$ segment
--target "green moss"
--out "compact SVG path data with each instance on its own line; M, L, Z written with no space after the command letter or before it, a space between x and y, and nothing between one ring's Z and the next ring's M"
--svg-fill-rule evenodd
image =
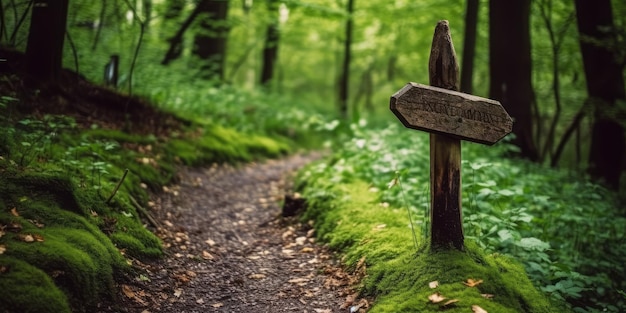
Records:
M46 312L93 311L100 300L112 296L113 277L129 268L120 250L130 257L151 258L162 256L163 252L160 240L144 226L135 206L131 201L131 196L144 205L149 199L148 190L159 192L162 186L173 182L177 166L181 163L192 165L228 162L242 162L276 156L288 152L291 147L282 141L255 135L246 135L234 130L204 123L200 128L173 135L169 138L159 138L104 129L80 130L74 127L65 128L36 149L22 147L9 136L0 138L1 151L6 152L0 160L0 226L16 223L23 227L16 233L10 232L0 238L0 244L8 248L0 257L0 264L10 264L9 271L0 272L0 312L10 309L22 312ZM109 203L105 203L126 169L130 170L123 184ZM23 237L27 234L42 236L43 242L24 242ZM41 130L24 130L22 136L42 137ZM11 213L12 208L17 210L19 217Z
M148 144L153 144L157 142L157 138L152 135L147 136L138 134L133 134L117 130L97 128L95 129L86 130L83 134L83 137L88 138L113 140L122 143L134 143L147 145Z
M10 257L17 258L39 269L53 278L56 288L63 291L74 309L82 311L95 306L98 300L113 296L113 271L124 266L121 258L111 255L104 245L87 231L67 228L46 227L41 229L33 229L24 223L22 233L42 236L42 242L25 242L19 239L19 235L8 235L7 250L5 254Z
M313 219L320 238L345 255L344 260L349 267L356 267L359 259L366 258L367 275L362 284L362 293L377 298L371 312L440 312L442 305L430 303L428 296L438 291L448 299L457 299L460 301L445 308L449 312L471 312L471 305L477 305L489 312L567 312L563 308L557 307L532 285L521 265L509 258L501 255L486 255L471 242L466 243L466 252L452 251L431 252L423 238L416 238L419 247L415 246L406 211L380 205L376 193L370 192L368 184L358 181L350 183L328 186L322 194L317 187L303 190L309 206L304 218ZM482 279L482 283L475 287L468 287L462 283L468 279ZM428 286L430 281L438 281L440 286L433 290ZM493 299L487 299L480 294L494 294Z
M34 266L17 258L2 255L0 258L0 268L5 268L0 273L0 290L2 290L2 295L0 298L0 312L14 312L33 313L50 312L67 313L71 312L67 298L63 292L56 287L52 279L45 272Z
M101 220L100 216L85 215L84 212L97 211L107 214L112 214L99 198L91 190L84 190L76 197L76 190L67 178L36 174L8 178L0 176L0 197L5 205L0 212L0 225L18 224L22 227L17 233L9 232L0 239L0 243L6 245L7 249L0 259L7 257L21 260L30 266L20 268L21 272L29 271L30 276L46 276L33 279L35 282L44 280L51 275L53 286L49 288L50 297L57 293L63 293L74 311L89 311L99 300L113 296L113 274L129 269L127 263L112 242L97 226ZM42 242L26 242L21 238L27 234L41 236ZM128 223L127 228L146 232L138 221L134 224ZM24 291L33 290L26 296L36 298L41 289L33 288ZM21 301L18 297L14 299L12 293L7 302ZM9 212L13 207L19 216ZM53 185L48 188L46 183Z
M276 140L261 136L243 134L230 129L217 126L206 126L200 130L200 136L197 135L193 138L182 138L170 140L166 148L170 155L174 155L185 164L190 165L198 165L210 163L219 163L248 161L265 157L277 156L289 151L289 147L285 144Z
M116 214L116 219L115 232L112 233L110 238L119 249L124 249L128 255L138 258L143 258L147 257L152 258L161 256L163 252L160 240L152 233L146 230L143 226L139 227L140 222L136 216L137 212L133 211L134 217L130 217L125 214Z
M124 249L127 254L136 257L141 258L152 257L150 258L158 257L162 255L162 250L155 236L154 240L149 240L126 233L120 232L116 232L111 235L111 239L120 249Z

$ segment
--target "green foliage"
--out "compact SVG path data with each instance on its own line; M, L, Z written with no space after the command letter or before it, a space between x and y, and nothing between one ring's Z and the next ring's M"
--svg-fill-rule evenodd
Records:
M463 144L463 202L465 235L487 252L507 254L521 261L534 284L555 299L565 299L579 311L605 310L611 312L622 311L626 304L617 291L624 290L624 261L626 254L623 211L619 209L616 195L574 172L550 169L521 160L508 159L503 156L514 148L505 142L489 147L468 143ZM406 212L402 214L394 208L409 209L413 220L408 225L423 231L418 240L422 246L427 231L429 203L429 176L428 135L403 130L394 125L382 129L368 130L352 125L354 137L340 148L324 163L317 164L301 174L300 181L308 198L313 199L312 209L306 217L318 220L320 233L328 234L331 246L340 249L361 241L365 232L373 226L336 217L333 209L346 195L333 186L365 181L381 206L387 206L403 220L408 221ZM350 237L333 238L335 226L331 221L354 224ZM411 243L411 229L404 227L403 242ZM364 214L373 221L379 221L379 216ZM352 219L365 213L350 213ZM322 212L323 208L331 208L330 213ZM396 178L402 187L397 187Z
M60 116L46 115L41 118L23 117L12 107L18 100L4 96L0 102L0 182L0 227L4 229L17 223L23 227L7 235L1 229L0 244L4 250L0 255L0 266L5 260L20 259L19 265L0 271L0 284L10 283L14 277L36 277L19 285L32 292L25 295L8 296L0 304L18 308L26 312L37 310L39 303L30 304L22 300L26 297L34 297L43 290L31 283L50 287L49 295L38 298L54 303L54 312L75 311L91 311L101 300L112 297L114 276L129 270L123 255L141 259L159 257L163 254L160 240L143 225L140 214L144 214L130 198L136 198L141 205L148 202L147 190L160 191L163 186L171 182L178 164L198 165L227 162L251 161L266 157L275 157L293 150L292 143L303 138L280 136L277 140L252 133L252 129L238 131L230 127L220 126L209 120L191 122L188 129L173 130L172 135L160 137L130 134L93 125L90 129L81 129L72 118ZM122 185L110 202L105 203L126 170L130 171ZM44 241L25 242L23 236L36 236ZM197 116L198 112L190 112L187 116Z
M307 185L303 192L309 205L304 218L314 220L319 238L346 255L342 258L350 268L368 273L362 284L362 293L377 298L370 312L440 312L440 305L429 303L428 297L437 291L449 299L461 300L447 309L451 312L468 312L472 305L478 305L489 312L565 312L533 287L521 266L511 259L499 254L485 255L477 245L469 244L466 252L430 253L423 239L417 251L413 244L408 221L403 210L380 203L379 192L370 185L356 178L338 184L328 185L329 171L320 171L320 164L302 172L299 183ZM461 283L469 279L482 279L484 283L475 288L469 288ZM433 290L428 286L431 281L438 281L440 286ZM493 300L487 299L480 294L494 294ZM364 260L366 268L361 264Z
M328 109L324 109L320 104L296 97L267 92L263 90L251 90L227 85L216 87L200 81L190 83L187 76L167 76L168 81L154 81L152 86L146 92L161 109L177 114L200 125L213 127L218 126L226 127L257 138L261 135L284 140L299 147L312 147L319 146L333 128L328 129L328 124L333 115ZM165 74L162 69L153 69L153 76L159 77ZM178 84L172 84L171 79L179 79Z

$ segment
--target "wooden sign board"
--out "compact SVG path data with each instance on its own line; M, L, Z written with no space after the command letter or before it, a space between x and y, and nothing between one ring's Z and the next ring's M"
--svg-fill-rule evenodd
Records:
M490 145L494 144L512 131L512 119L498 101L479 97L472 95L431 86L414 83L409 83L390 97L390 109L406 127L433 133L448 135L464 140Z

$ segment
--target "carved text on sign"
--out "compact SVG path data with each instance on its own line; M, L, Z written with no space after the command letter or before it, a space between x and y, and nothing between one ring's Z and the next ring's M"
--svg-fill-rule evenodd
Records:
M414 83L409 83L391 97L390 108L406 127L431 132L449 135L465 140L492 145L511 131L513 122L511 118L497 101L445 89Z

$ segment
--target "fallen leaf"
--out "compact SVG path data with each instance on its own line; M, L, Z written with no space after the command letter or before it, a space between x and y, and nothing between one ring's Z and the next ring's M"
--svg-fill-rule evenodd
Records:
M34 234L32 235L35 241L38 242L43 242L45 241L43 236L38 234Z
M293 278L295 279L291 279L287 282L300 285L303 285L309 282L309 279L307 278Z
M300 252L303 253L309 253L314 252L314 248L310 247L305 247L301 249Z
M451 305L460 301L459 299L452 299L450 300L449 300L442 305L444 307Z
M359 294L358 292L356 293L354 293L347 296L344 302L340 307L340 309L344 310L345 309L352 305L355 301Z
M266 275L264 274L252 274L248 276L248 278L253 279L261 279L266 278Z
M174 292L174 296L178 298L182 295L183 291L181 288L177 288Z
M368 299L362 298L364 299L359 300L358 304L350 308L352 312L352 308L355 308L359 313L361 308L368 308L370 304L369 303L367 300Z
M488 313L488 312L480 307L481 306L476 305L472 305L472 311L475 313Z
M474 287L482 283L484 281L481 279L477 280L473 279L469 278L471 279L467 279L467 281L462 283L469 287Z
M19 235L20 240L25 241L23 242L31 243L35 241L35 238L30 234Z
M439 286L439 282L437 281L433 281L429 283L429 288L433 289L438 287Z
M289 237L293 235L294 235L294 231L292 227L291 226L288 230L283 233L281 237L282 237L283 240L285 240Z
M6 246L4 245L0 245L0 255L2 255L6 250Z
M204 302L203 298L199 298L201 299L197 299L196 302L198 304L204 304Z
M11 214L16 217L19 217L20 216L16 208L15 207L11 209Z
M430 295L428 298L432 303L439 303L446 299L447 298L443 296L438 292L435 293Z
M98 215L98 213L96 211L92 210L90 210L90 213L92 217L97 217Z
M481 296L487 299L491 299L495 296L492 294L481 294Z
M132 290L130 286L123 284L122 286L122 290L126 297L131 298L131 299L135 298L135 294L133 290Z
M298 236L295 240L296 245L303 245L306 241L307 238L303 236L299 237Z
M212 307L216 308L220 308L224 306L224 304L220 302L219 302L212 304Z
M28 221L32 223L34 225L39 228L43 228L45 225L36 220L29 219Z
M328 309L315 309L313 310L317 313L332 313L332 310Z
M209 252L205 251L203 251L202 254L202 258L206 260L214 260L214 258Z
M216 244L215 241L212 240L212 239L208 239L204 242L210 246L214 246Z

